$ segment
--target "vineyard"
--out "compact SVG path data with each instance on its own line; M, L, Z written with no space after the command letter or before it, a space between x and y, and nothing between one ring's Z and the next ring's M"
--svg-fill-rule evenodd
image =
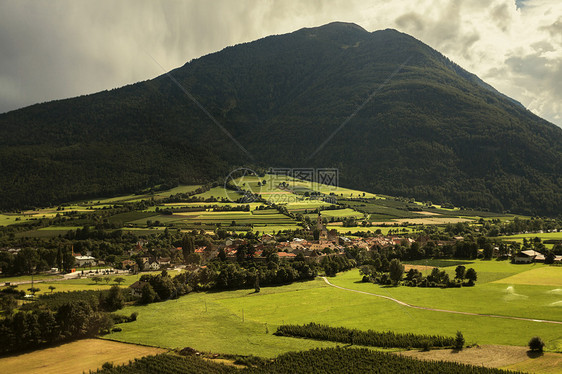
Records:
M220 373L262 374L269 373L286 374L293 373L415 373L429 372L433 373L486 374L514 373L515 372L440 361L421 361L389 353L372 351L368 349L328 348L330 349L317 349L300 352L291 352L280 356L273 360L261 365L241 370L196 357L182 357L168 354L164 354L142 358L123 366L112 367L107 363L104 369L98 370L95 374L142 374L177 373L182 374L203 373Z
M365 331L340 327L333 327L314 323L310 323L305 325L280 325L274 335L287 336L329 341L342 343L385 348L414 348L437 347L451 347L455 345L455 338L435 335L402 334L389 331L383 332L379 332L371 330Z

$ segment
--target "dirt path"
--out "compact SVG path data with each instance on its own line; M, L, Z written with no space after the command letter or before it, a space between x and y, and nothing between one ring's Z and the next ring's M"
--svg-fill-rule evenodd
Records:
M523 321L544 323L557 324L562 325L562 321L556 321L536 319L519 317L505 316L496 315L490 314L484 314L468 312L456 311L441 309L412 305L391 297L368 292L346 288L332 284L325 276L321 278L329 285L336 288L352 292L368 295L374 296L386 299L394 302L406 307L417 309L439 312L465 315L485 317L519 320Z

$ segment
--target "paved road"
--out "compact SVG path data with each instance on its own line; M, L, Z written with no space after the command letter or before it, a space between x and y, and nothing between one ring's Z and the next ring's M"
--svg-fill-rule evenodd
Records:
M475 316L497 318L518 320L532 322L536 322L562 325L562 321L556 321L536 319L519 317L505 316L496 315L490 314L485 314L466 312L441 309L418 306L409 304L394 298L388 296L357 290L347 288L335 285L330 282L325 276L321 278L329 285L336 288L348 291L377 297L386 299L394 302L406 307L416 309L447 313L456 314Z

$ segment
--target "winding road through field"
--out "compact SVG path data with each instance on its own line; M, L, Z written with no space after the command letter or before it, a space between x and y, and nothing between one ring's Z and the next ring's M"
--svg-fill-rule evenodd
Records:
M562 325L562 321L555 321L549 320L537 319L518 317L495 315L491 314L484 314L468 312L456 311L441 309L412 305L394 298L387 296L377 294L343 287L335 285L329 281L325 276L321 278L329 285L336 288L343 290L377 297L386 299L392 301L401 305L409 308L425 310L437 312L456 314L475 316L497 318L519 320L523 321L556 324Z

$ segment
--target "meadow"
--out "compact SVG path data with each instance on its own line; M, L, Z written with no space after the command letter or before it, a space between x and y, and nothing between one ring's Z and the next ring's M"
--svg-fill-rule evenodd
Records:
M407 308L389 300L330 287L319 278L313 281L278 287L265 287L257 294L250 290L208 293L193 293L179 299L145 306L128 307L119 312L127 316L134 311L139 313L138 321L123 326L123 332L113 333L107 337L126 342L133 342L169 348L187 346L206 351L239 354L251 354L270 357L290 350L301 349L327 343L270 336L276 326L287 323L296 324L314 322L365 330L369 329L426 334L453 335L461 329L468 344L496 344L525 346L532 336L541 336L546 343L548 350L562 351L562 339L559 325L484 316L470 316ZM416 305L453 310L520 317L539 318L562 321L562 306L551 305L562 299L560 294L552 292L553 286L518 285L513 293L508 291L510 285L491 282L534 269L526 265L515 268L504 262L498 263L477 261L469 265L477 269L480 279L475 287L456 289L385 287L361 282L358 269L343 273L329 280L334 284L353 289L386 295ZM524 295L528 298L520 298L513 295Z
M35 285L33 286L40 289L35 295L48 294L52 292L62 292L86 290L105 290L115 285L114 278L120 277L126 280L119 285L122 287L127 287L139 279L142 274L156 274L160 272L145 272L145 273L133 275L124 274L112 275L107 276L111 278L111 282L102 281L98 283L94 282L91 277L87 277L63 280L57 275L50 276L42 275L34 277ZM7 282L30 282L31 276L20 276L18 277L6 277L0 278L0 284ZM18 285L17 290L26 290L31 287L30 283ZM171 270L168 272L172 276L179 274L179 271ZM106 276L100 273L95 275L103 278ZM84 269L84 273L88 274L89 269ZM52 291L48 288L51 286L56 288Z

